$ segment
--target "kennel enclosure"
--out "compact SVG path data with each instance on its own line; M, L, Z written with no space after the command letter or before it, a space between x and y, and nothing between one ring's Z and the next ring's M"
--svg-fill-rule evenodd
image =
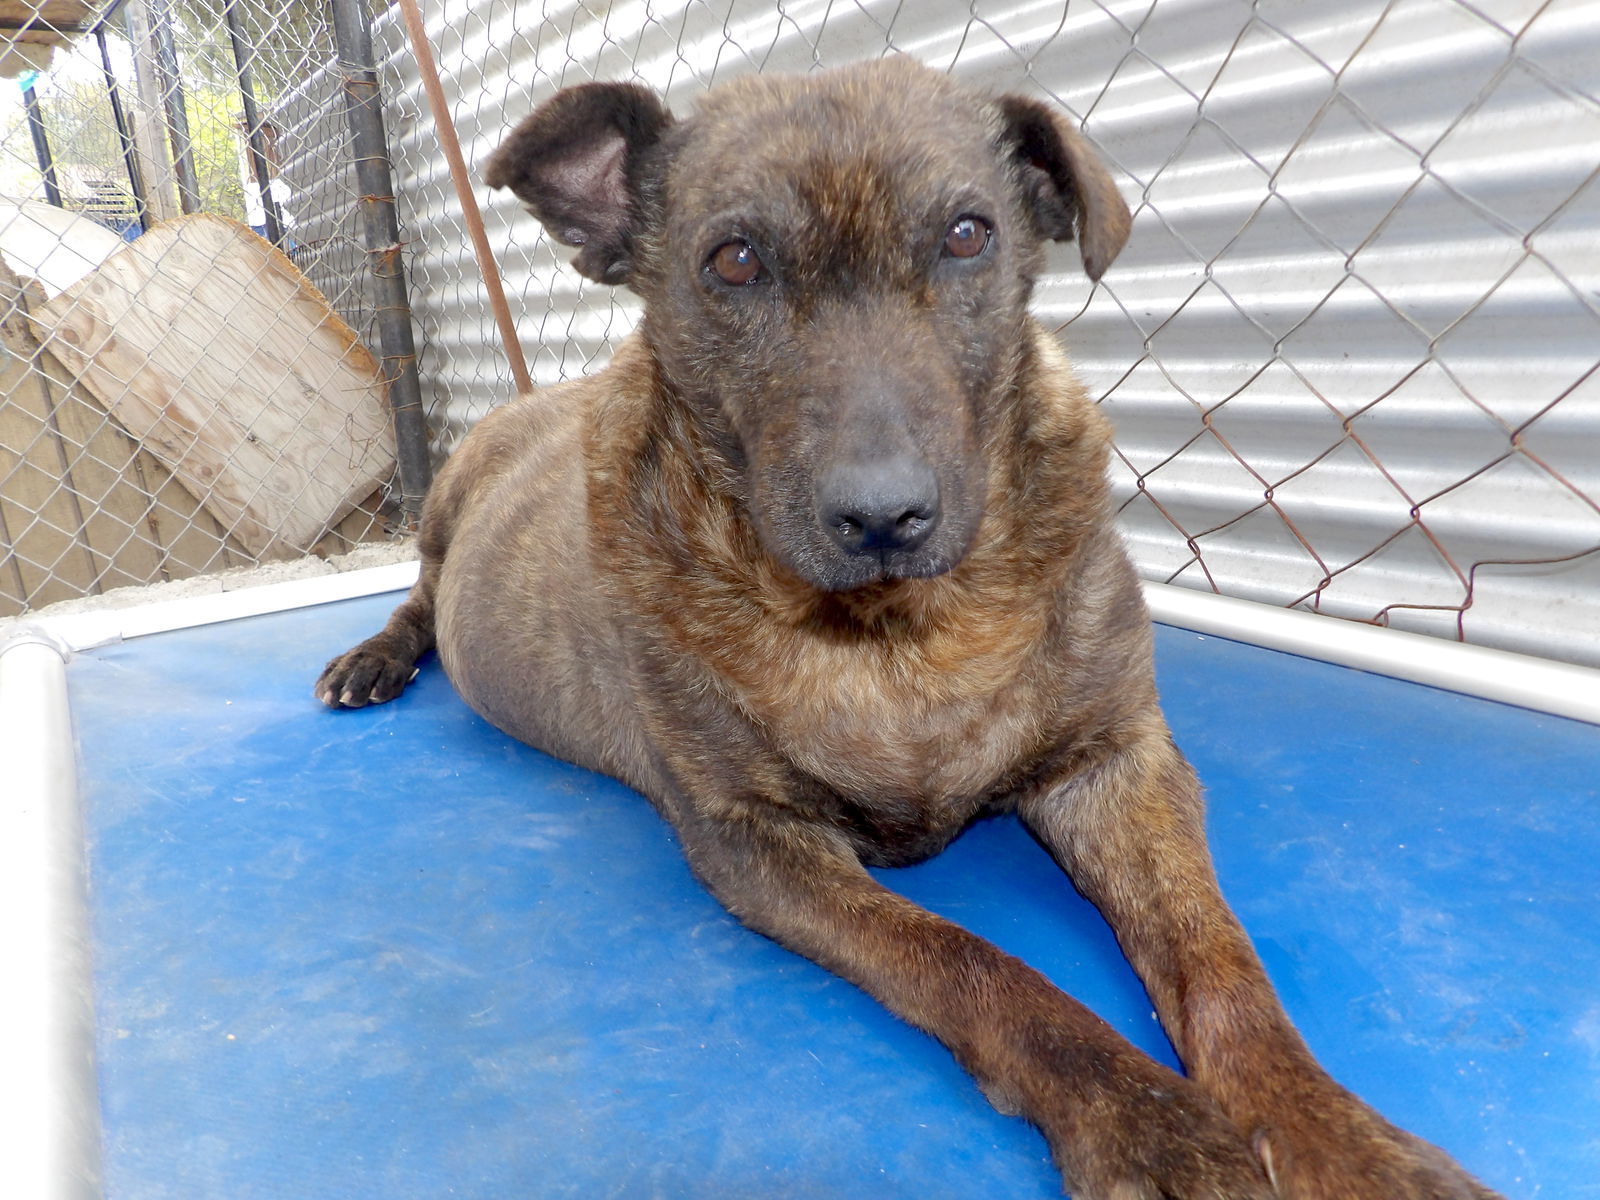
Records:
M832 978L742 932L685 878L668 834L636 796L498 738L452 698L435 668L397 704L371 713L322 713L305 694L325 658L376 627L410 567L330 571L322 557L400 558L426 470L515 385L405 22L386 4L25 0L0 5L0 73L21 75L0 109L0 368L0 731L7 773L0 872L10 913L3 955L21 981L6 1009L6 1158L17 1195L493 1194L511 1187L552 1195L1055 1194L1040 1142L990 1110L945 1057ZM565 84L615 77L658 87L680 114L721 78L906 52L981 85L1059 102L1104 152L1137 217L1128 250L1096 288L1055 254L1035 304L1119 429L1113 477L1122 524L1158 621L1162 691L1178 737L1208 782L1219 869L1289 1007L1336 1076L1513 1196L1597 1196L1594 909L1600 778L1600 3L1186 1L980 4L427 1L421 15L470 171L535 103ZM1171 1054L1103 927L1024 838L990 825L890 884L1024 955L1154 1053ZM594 370L638 318L633 297L580 280L511 197L474 189L536 383ZM184 582L198 595L100 599L122 585ZM309 580L260 586L259 565Z

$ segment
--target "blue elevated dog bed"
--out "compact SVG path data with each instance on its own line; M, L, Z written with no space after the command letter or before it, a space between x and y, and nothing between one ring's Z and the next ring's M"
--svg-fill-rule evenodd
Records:
M628 789L514 743L470 713L432 662L399 701L363 711L331 713L309 695L324 660L377 629L399 597L390 595L154 636L77 656L70 670L88 823L108 1200L503 1198L1050 1197L1061 1194L1042 1139L1023 1122L998 1115L943 1049L840 980L738 925L690 878L668 826ZM1222 881L1305 1036L1335 1076L1513 1198L1600 1198L1600 729L1174 629L1157 631L1165 711L1209 788L1211 835ZM983 822L929 864L879 873L884 882L1024 957L1165 1062L1174 1057L1105 924L1014 821Z

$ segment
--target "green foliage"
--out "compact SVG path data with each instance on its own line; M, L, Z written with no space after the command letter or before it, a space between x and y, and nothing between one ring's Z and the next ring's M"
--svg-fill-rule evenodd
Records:
M186 111L190 128L191 145L201 205L204 210L244 220L244 186L240 176L239 144L243 134L241 106L236 92L223 91L210 84L190 87L186 94Z
M244 132L235 60L225 18L225 0L147 0L151 19L168 18L178 59L200 199L203 209L240 219L244 218L244 187L240 175L240 143ZM53 70L37 86L48 135L67 204L79 207L95 192L127 187L121 147L92 39L85 38L73 49L74 71ZM250 64L258 110L267 115L285 94L333 57L333 39L326 4L312 0L232 0L253 54ZM18 195L36 192L27 129L19 107L0 113L0 136L7 152L0 164L0 191ZM124 66L117 70L125 106L131 106L137 90ZM126 38L119 9L107 27L114 39ZM372 13L382 12L387 0L368 0ZM127 57L118 46L113 58L124 63Z
M79 208L94 191L93 182L108 179L121 189L127 182L120 141L103 85L82 80L41 94L41 111L67 206ZM191 77L185 89L185 109L189 125L190 143L202 209L237 219L244 218L244 200L240 169L241 107L237 91Z

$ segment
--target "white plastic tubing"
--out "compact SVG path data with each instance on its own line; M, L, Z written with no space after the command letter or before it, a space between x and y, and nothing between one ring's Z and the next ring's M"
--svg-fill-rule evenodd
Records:
M94 1048L95 1038L83 817L76 776L76 754L67 689L66 662L72 653L132 637L405 588L416 578L417 564L403 564L142 605L0 625L0 981L0 1196L44 1200L97 1200L101 1195L101 1130Z
M0 1188L31 1200L95 1200L99 1195L100 1145L83 832L65 668L69 654L129 638L407 588L416 579L417 563L400 564L124 608L66 615L0 626L0 915L0 967L8 981L0 992ZM1146 595L1156 622L1600 724L1600 671L1317 616L1165 585L1146 584Z
M1593 723L1600 723L1600 670L1321 616L1169 585L1145 583L1145 593L1154 621L1380 674Z
M94 1063L94 1029L89 959L83 835L62 647L41 636L15 636L0 646L0 926L0 1064L0 1182L6 1195L54 1200L88 1200L99 1195L100 1129Z
M1358 623L1157 583L1143 586L1153 620L1164 624L1600 725L1600 670ZM68 614L19 627L68 654L144 635L409 588L417 576L417 562L403 563L117 609ZM5 627L0 624L0 654L6 653Z

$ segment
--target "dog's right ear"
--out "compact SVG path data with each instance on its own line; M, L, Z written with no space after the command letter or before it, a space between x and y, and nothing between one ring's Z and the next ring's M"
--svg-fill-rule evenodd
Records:
M1077 237L1086 274L1097 282L1125 244L1130 231L1132 217L1113 180L1089 144L1064 114L1028 97L1007 94L998 100L1004 126L1003 143L1015 162L1036 229L1042 237L1063 242Z
M586 277L612 285L627 281L633 265L633 242L637 222L641 161L673 119L654 92L632 83L590 83L561 90L521 123L488 160L485 179L492 188L510 187L558 243L581 248L572 263Z

